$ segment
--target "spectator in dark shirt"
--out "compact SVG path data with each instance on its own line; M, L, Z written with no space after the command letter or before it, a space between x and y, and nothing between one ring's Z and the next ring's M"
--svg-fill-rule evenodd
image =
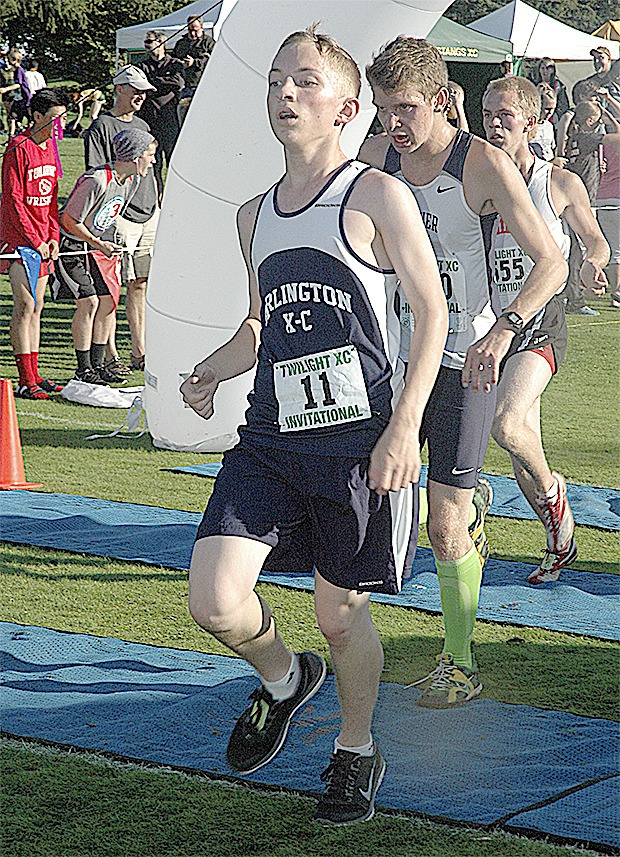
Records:
M181 103L179 111L180 121L182 122L190 102L195 92L205 67L216 43L211 36L204 31L202 17L195 15L190 15L187 20L187 35L183 36L175 45L172 52L174 57L183 61L184 69L185 87L181 94Z
M156 91L149 90L144 104L141 110L141 117L146 121L159 144L155 168L155 172L160 202L163 189L162 167L165 154L167 168L180 130L177 112L179 94L185 85L183 63L178 59L166 54L164 44L166 35L160 31L149 31L145 38L144 45L149 54L138 66L144 71L150 83L155 86Z

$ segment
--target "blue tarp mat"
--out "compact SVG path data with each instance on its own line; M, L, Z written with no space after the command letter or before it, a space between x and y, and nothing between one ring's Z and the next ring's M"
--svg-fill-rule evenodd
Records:
M183 569L188 569L196 530L201 514L76 496L24 491L12 491L0 494L2 513L2 537L7 541ZM570 632L614 640L619 638L620 576L565 569L558 582L537 587L527 584L526 580L533 567L524 563L489 560L486 566L478 613L479 619ZM372 595L373 600L440 613L441 609L438 585L432 551L419 547L414 564L414 573L398 595ZM260 580L298 589L313 589L312 576L267 572L263 572Z
M535 831L585 841L584 830L596 831L596 840L592 841L592 845L620 846L620 778L616 776L587 786L542 807L522 813L510 819L506 827L515 832Z
M2 722L4 732L233 777L225 761L225 748L231 730L257 680L250 666L238 659L190 651L176 650L8 623L0 623L0 652L3 661ZM482 699L452 711L431 711L415 706L418 690L382 682L373 731L388 761L388 772L378 796L378 806L478 824L490 824L588 782L616 772L617 723ZM319 776L326 764L340 723L334 680L330 677L316 696L298 713L291 727L286 746L271 763L243 780L311 792L323 791ZM610 831L599 831L596 818L587 817L571 837L595 842Z
M620 531L620 491L612 488L570 484L567 487L568 496L576 523L602 529ZM523 496L515 479L503 476L482 474L492 484L494 496L490 514L502 517L537 520L536 516ZM179 472L206 477L216 477L222 465L217 462L203 464L165 469L174 472ZM422 486L426 485L427 467L423 465L420 482Z

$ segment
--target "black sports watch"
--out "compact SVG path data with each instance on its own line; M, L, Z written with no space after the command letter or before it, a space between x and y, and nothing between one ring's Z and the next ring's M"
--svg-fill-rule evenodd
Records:
M521 333L524 325L524 321L522 317L517 313L513 311L509 311L501 314L500 318L506 319L509 328L515 333Z

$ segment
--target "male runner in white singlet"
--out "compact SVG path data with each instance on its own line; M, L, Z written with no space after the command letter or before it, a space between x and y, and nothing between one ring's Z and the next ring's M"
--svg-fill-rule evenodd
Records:
M564 301L557 293L516 335L502 364L495 417L492 430L493 437L510 455L516 478L525 497L544 525L546 532L546 551L542 562L527 579L534 584L557 580L562 569L577 557L574 535L574 519L568 502L564 477L549 468L542 445L540 421L540 397L564 357L567 341ZM571 241L563 230L560 215L580 239L586 249L579 279L596 294L604 293L606 278L603 270L609 259L609 248L591 210L587 192L579 177L534 156L527 143L535 134L540 108L540 94L536 87L523 77L491 80L483 99L483 121L487 141L510 156L525 180L531 197L567 260ZM533 265L502 219L497 218L492 237L492 261L502 309L506 309L519 294Z
M495 408L495 395L500 363L515 336L561 286L567 274L567 265L532 202L517 169L506 156L482 140L451 126L444 115L449 97L447 68L438 50L424 40L401 36L386 46L366 69L380 120L387 133L368 140L362 148L359 159L397 174L414 194L437 257L449 313L449 331L438 379L425 412L420 433L422 443L428 440L429 460L428 487L428 531L437 566L445 630L444 648L435 670L419 682L427 685L417 703L426 707L445 708L466 702L482 690L471 645L481 579L481 561L468 529L470 507L486 450ZM488 260L492 226L498 212L535 263L519 294L502 314L491 279ZM406 296L401 309L404 343L412 331Z
M413 198L402 182L345 157L339 145L341 129L357 116L360 75L354 60L333 41L311 30L288 36L276 55L269 75L268 112L273 132L285 148L286 174L271 190L241 206L238 217L239 235L249 274L250 313L231 340L199 364L181 388L186 401L204 418L212 416L217 385L257 365L254 387L238 446L227 452L197 536L190 571L190 610L196 622L254 666L262 679L251 704L237 722L228 744L227 759L232 769L249 774L273 758L283 744L291 717L320 687L326 671L324 659L313 652L291 653L277 631L269 607L253 590L262 567L310 572L315 569L315 606L319 626L329 643L343 721L324 780L327 784L314 816L321 823L345 824L370 818L386 765L370 731L384 655L367 606L371 591L397 592L410 567L417 537L417 483L420 467L418 432L423 411L436 377L447 332L447 314L435 258ZM404 366L399 357L400 327L394 304L398 279L416 321L404 390Z

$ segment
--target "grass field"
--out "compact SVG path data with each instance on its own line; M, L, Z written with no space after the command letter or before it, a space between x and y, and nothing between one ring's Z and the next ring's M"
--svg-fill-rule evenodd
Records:
M119 764L88 753L67 752L7 739L2 743L2 854L8 857L184 857L188 855L257 855L273 857L324 855L406 857L531 857L590 853L563 845L379 813L373 821L356 829L324 831L309 822L314 802L301 796L267 793L138 765ZM151 644L222 653L222 649L192 623L186 609L187 573L175 570L22 546L4 545L2 566L3 620L114 637ZM53 402L17 402L27 477L43 483L45 490L196 511L203 509L211 481L170 473L161 468L218 458L154 449L148 439L84 441L88 433L121 425L125 412L81 407L57 397ZM543 430L549 459L570 481L613 486L619 485L618 355L620 314L599 301L599 317L569 316L569 354L543 402ZM570 634L479 622L474 636L487 698L610 719L618 717L617 645ZM372 611L387 653L384 680L405 683L427 672L443 638L441 617L384 605L373 605ZM314 620L311 594L261 585L290 644L328 652ZM66 381L75 371L70 332L71 307L49 303L44 312L41 364L48 376ZM534 522L491 518L487 527L494 556L536 563L543 547L542 527ZM573 567L593 572L618 572L619 535L578 526L579 557ZM0 310L3 320L0 347L0 375L16 379L7 332L11 303L7 279L0 277ZM65 174L60 192L66 196L81 167L81 140L65 140L60 144ZM507 456L491 443L484 469L509 475ZM128 353L128 331L121 311L118 334L121 353Z

